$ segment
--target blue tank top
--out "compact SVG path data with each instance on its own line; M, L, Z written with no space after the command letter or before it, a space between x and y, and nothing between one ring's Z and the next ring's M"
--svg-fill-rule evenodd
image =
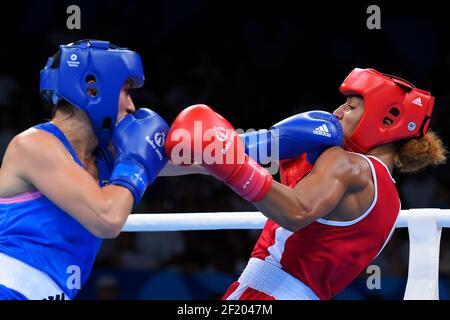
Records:
M90 233L87 229L68 214L60 209L46 197L38 192L24 194L18 197L0 199L0 251L25 263L45 273L54 280L57 285L73 300L80 288L73 288L73 278L69 279L77 269L79 271L81 288L90 274L94 261L101 244L102 240ZM52 134L60 140L71 154L75 162L84 168L70 144L62 132L53 123L45 123L35 126L34 128L46 131ZM100 182L107 180L108 174L105 163L97 162ZM71 283L70 288L66 283Z

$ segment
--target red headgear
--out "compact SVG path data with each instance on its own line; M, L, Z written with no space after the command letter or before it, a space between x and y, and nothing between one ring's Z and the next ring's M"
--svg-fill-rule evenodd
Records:
M364 112L357 126L345 143L345 149L361 153L366 153L375 146L407 138L418 137L426 133L430 123L434 102L434 98L429 92L415 88L411 83L397 77L380 73L373 69L362 69L356 68L346 77L339 90L345 95L357 94L364 98Z

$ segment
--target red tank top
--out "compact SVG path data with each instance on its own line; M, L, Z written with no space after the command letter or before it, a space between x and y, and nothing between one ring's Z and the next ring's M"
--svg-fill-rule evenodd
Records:
M371 168L375 189L374 198L368 210L356 220L343 222L319 219L302 229L293 233L268 220L256 244L251 256L274 264L301 281L313 290L320 299L330 299L350 284L370 263L381 251L389 239L395 227L396 220L400 211L400 202L394 180L385 164L375 157L358 154L367 160ZM305 156L295 160L281 163L281 182L292 188L311 170L312 166L305 164Z

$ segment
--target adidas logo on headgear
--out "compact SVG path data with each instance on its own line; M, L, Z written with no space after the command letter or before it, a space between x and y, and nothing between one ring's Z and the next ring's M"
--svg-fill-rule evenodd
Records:
M331 134L330 134L328 129L326 125L324 124L321 126L316 128L313 132L313 134L320 135L328 137L331 137Z
M412 101L412 103L417 105L419 106L423 106L422 103L421 98L419 97L415 99Z

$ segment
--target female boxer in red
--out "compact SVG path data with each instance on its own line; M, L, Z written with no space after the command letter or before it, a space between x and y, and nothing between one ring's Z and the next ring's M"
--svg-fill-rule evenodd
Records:
M395 167L404 172L412 172L444 162L446 152L441 140L433 133L428 131L434 100L430 93L416 88L402 79L382 74L372 69L354 69L342 83L341 92L348 97L346 102L333 112L338 124L331 117L304 115L277 124L280 152L281 183L275 182L267 171L243 152L268 142L257 143L250 147L235 132L229 123L207 106L198 105L187 108L177 117L169 133L166 145L166 153L175 163L179 158L180 131L189 132L193 138L182 138L192 144L191 152L184 152L182 156L199 163L210 174L223 181L239 195L252 203L269 219L251 255L250 261L240 277L225 293L224 299L330 299L351 283L383 249L392 234L401 206L392 172ZM340 134L344 146L331 146L337 142L327 144L315 137ZM299 145L296 156L287 159L283 145L287 140L291 145ZM213 156L222 155L221 161L208 161L212 144L216 148ZM198 128L197 121L201 121L203 135L192 134ZM324 123L309 124L320 120ZM201 150L193 148L201 144Z

